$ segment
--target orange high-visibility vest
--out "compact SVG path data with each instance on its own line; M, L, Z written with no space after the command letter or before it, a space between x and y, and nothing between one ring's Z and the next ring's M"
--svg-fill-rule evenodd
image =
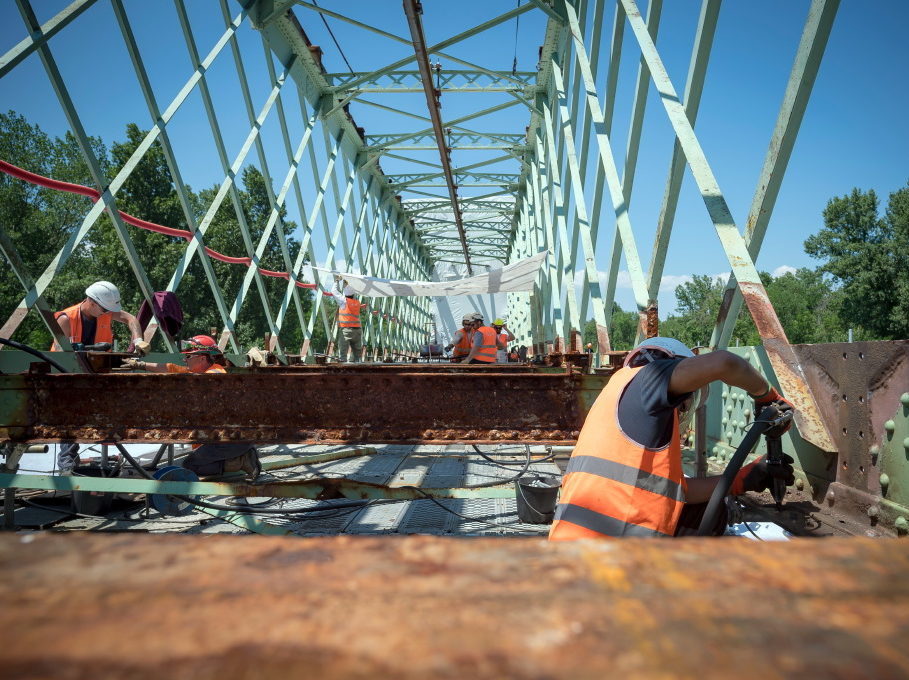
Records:
M460 329L461 335L459 340L455 344L453 348L453 358L465 358L469 353L471 348L474 331L472 330L467 331L463 329Z
M71 343L82 343L82 318L80 308L81 303L78 303L54 314L58 321L63 314L68 317L70 325L70 330L69 339ZM105 312L96 318L96 329L94 338L85 344L92 344L106 342L113 343L113 335L111 327L112 316L112 312ZM56 343L52 343L51 350L53 350Z
M344 305L339 307L339 323L340 327L361 327L359 316L361 309L364 305L358 301L347 297Z
M176 373L185 374L192 373L187 366L179 364L166 363L167 373ZM226 368L218 364L213 364L203 373L220 374L227 374Z
M673 429L667 446L658 450L649 449L631 440L622 430L618 421L618 402L625 389L640 368L622 368L612 377L591 408L569 462L563 481L561 495L548 540L570 540L594 537L673 536L686 498L686 484L682 470L682 461L677 411L673 417Z
M497 337L497 333L493 328L486 326L482 326L476 330L482 337L480 348L473 358L486 363L496 363Z

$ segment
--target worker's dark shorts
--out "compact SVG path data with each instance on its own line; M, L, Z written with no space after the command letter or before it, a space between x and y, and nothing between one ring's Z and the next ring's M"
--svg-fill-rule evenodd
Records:
M675 536L693 536L697 535L700 524L707 507L707 502L698 504L686 504L683 509L678 522ZM727 526L728 514L726 504L722 503L720 506L717 518L711 530L708 535L715 536L719 536L725 533Z
M494 364L496 362L487 362L476 359L471 359L473 360L470 360L469 364L490 365Z

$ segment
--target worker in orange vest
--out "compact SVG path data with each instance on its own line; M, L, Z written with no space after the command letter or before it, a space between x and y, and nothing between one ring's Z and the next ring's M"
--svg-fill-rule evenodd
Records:
M507 349L508 343L512 341L515 337L501 318L497 318L492 324L493 329L495 330L500 340L504 346L497 350L497 363L508 363L509 359Z
M79 343L85 345L93 345L97 343L113 343L113 334L110 323L114 321L126 324L130 330L134 351L142 356L148 353L150 346L143 338L143 332L136 317L122 310L119 289L113 284L106 281L96 281L85 289L86 297L83 301L56 313L55 317L64 335L68 337L71 343ZM51 351L59 351L60 347L56 341L51 346Z
M470 352L474 331L474 320L472 312L463 316L462 321L462 328L456 331L452 338L452 342L445 347L445 351L452 351L452 362L461 362Z
M232 443L192 444L192 451L184 461L183 466L201 476L218 476L237 471L244 472L248 481L254 481L262 471L256 448L249 443ZM124 367L160 373L226 374L223 354L214 339L207 335L197 335L181 343L181 350L186 362L185 366L177 364L148 362L131 358L124 360Z
M181 353L185 358L186 366L170 363L159 363L143 361L138 359L128 358L123 361L122 365L126 368L145 370L156 373L226 373L223 354L221 350L214 339L207 335L197 335L181 342Z
M682 470L681 437L700 399L706 398L707 385L716 380L744 389L753 397L755 414L769 403L786 412L793 408L747 361L727 351L716 351L698 356L674 338L656 337L645 340L627 355L623 368L614 374L588 413L566 471L549 540L566 540L599 537L695 535L719 476L685 479ZM763 457L741 468L730 490L730 496L769 488L774 478L783 478L787 485L794 483L793 458L784 455L785 464L768 466ZM725 512L712 529L715 536L726 532Z
M338 305L339 349L342 361L348 361L348 349L351 354L351 362L355 363L359 362L362 354L362 328L360 318L360 313L364 305L358 301L352 288L348 287L343 279L338 279L337 286L339 291L331 293ZM341 292L343 285L343 295Z
M483 315L479 313L473 313L473 326L474 332L469 353L462 363L477 364L492 364L496 362L496 353L498 349L505 349L504 345L496 332L492 327L483 324Z

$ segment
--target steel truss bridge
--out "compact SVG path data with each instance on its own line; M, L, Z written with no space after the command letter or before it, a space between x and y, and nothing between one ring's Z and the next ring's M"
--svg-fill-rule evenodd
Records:
M689 3L697 22L685 82L672 79L657 44L664 1L649 0L643 13L635 0L528 0L437 42L428 42L423 28L434 20L435 2L390 2L388 12L401 12L398 33L372 25L350 4L294 0L212 0L204 9L218 18L218 31L198 31L193 2L173 0L177 31L154 43L139 41L131 4L120 0L74 0L54 16L38 18L39 3L17 0L21 39L0 57L0 80L38 60L93 180L83 220L49 264L30 263L0 224L0 251L23 288L17 308L0 310L0 337L12 338L28 315L38 315L64 351L52 355L71 370L91 365L96 372L60 375L20 351L0 351L0 435L10 452L25 441L94 441L411 442L574 442L588 407L621 358L611 347L612 314L621 262L627 269L639 318L638 339L657 333L657 302L686 170L729 265L730 274L709 346L725 349L744 304L763 340L759 347L732 348L765 374L795 404L798 416L784 446L798 461L800 483L822 507L847 514L853 523L909 532L909 342L790 345L755 267L830 34L840 0L806 0L808 11L746 219L737 224L695 129L722 0ZM241 365L246 351L235 332L243 309L263 309L276 366L235 368L219 385L187 376L115 375L116 359L77 355L55 321L47 290L104 215L111 221L142 296L149 302L156 291L133 243L136 220L118 210L118 193L153 147L162 150L183 216L185 250L164 289L178 293L191 262L200 261L219 316L218 340L228 356ZM313 365L333 348L315 347L315 328L333 338L336 324L317 290L332 287L317 270L305 278L307 264L390 279L431 280L437 264L457 264L473 275L543 252L550 254L530 293L508 293L509 327L547 367L361 366ZM58 45L103 8L116 30L103 36L124 50L147 113L145 137L111 179L104 175L88 131L95 125L76 104L78 86L61 67ZM417 355L432 317L430 298L369 298L364 327L365 359ZM754 415L740 389L713 390L687 442L697 455L697 473L728 459ZM0 474L1 487L262 496L263 488L241 484L23 476L11 462ZM501 70L463 48L522 18L546 19L535 69ZM217 189L200 209L187 191L188 157L174 140L188 107L201 112L192 130L217 156ZM373 70L343 70L309 37L321 22L354 27L375 44ZM648 98L653 91L672 132L671 161L664 177L636 177ZM247 269L232 297L218 278L205 238L221 209L234 211L239 226L232 258ZM264 175L270 211L264 232L255 239L242 209L238 176L251 163ZM665 187L653 241L641 244L629 213L636 179ZM271 488L275 495L312 498L329 491L354 498L379 497L389 490L339 483ZM155 87L151 64L173 49L185 51L191 67L176 88ZM244 124L224 125L225 103L212 90L213 73L234 71ZM637 69L629 101L620 100L619 76L631 44ZM165 345L157 360L174 358L178 341L153 320L145 335ZM625 149L615 148L615 112L624 103L631 111ZM591 317L596 325L598 352L587 365L579 337ZM273 273L259 266L266 248L277 241L285 270ZM265 291L269 275L285 279L286 289L277 304ZM386 396L394 394L422 407L391 409ZM302 332L303 346L287 346L289 328ZM853 564L844 549L830 548L831 559ZM380 125L361 126L368 112L381 112ZM21 171L7 181L39 181ZM521 124L502 130L504 114ZM266 144L265 130L274 134L276 152ZM444 413L424 407L448 400ZM287 245L291 235L301 244L296 254ZM193 407L200 398L217 409ZM733 558L709 552L711 562Z

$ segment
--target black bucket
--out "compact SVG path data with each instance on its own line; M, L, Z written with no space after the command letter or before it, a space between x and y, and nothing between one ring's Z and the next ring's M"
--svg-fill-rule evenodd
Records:
M74 512L85 515L102 516L106 515L110 510L113 502L114 494L107 492L81 491L76 490L72 492L72 503ZM76 466L73 471L74 476L103 477L110 475L110 469L103 473L100 466Z
M555 477L542 475L523 476L515 482L515 487L518 517L523 523L540 524L549 524L553 521L561 480Z

